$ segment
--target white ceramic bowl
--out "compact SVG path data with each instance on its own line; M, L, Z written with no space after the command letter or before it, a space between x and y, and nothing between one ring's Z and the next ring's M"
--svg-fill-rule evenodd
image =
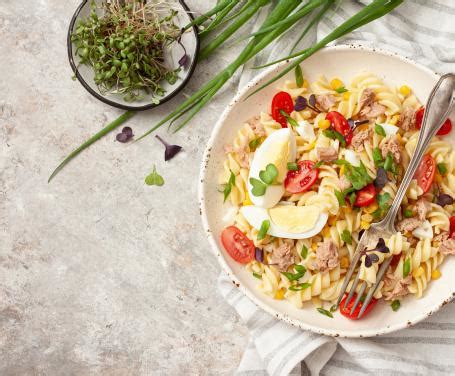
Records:
M401 307L396 313L392 311L389 304L381 302L369 316L359 321L350 321L337 312L332 320L318 313L310 302L302 309L297 309L286 300L278 301L263 294L255 288L257 281L245 270L244 266L233 261L223 248L220 242L221 230L230 224L222 221L230 204L223 204L222 194L217 191L217 182L225 157L223 145L233 139L244 122L261 111L269 111L270 102L280 83L276 82L247 100L243 100L254 88L268 80L285 67L287 62L265 71L239 92L221 116L212 133L202 162L199 195L203 225L212 248L224 270L246 295L261 308L279 319L304 329L327 335L349 337L368 337L396 331L421 321L450 301L455 296L455 284L452 280L455 270L455 257L448 257L441 268L442 276L439 280L432 281L421 299L416 299L411 295L403 299ZM408 59L384 51L351 45L325 48L302 63L303 74L311 83L322 73L328 77L339 77L345 82L349 82L352 77L363 71L375 73L388 84L396 86L404 84L409 84L420 101L424 104L432 88L437 81L439 76L430 70ZM283 81L294 77L292 71L288 76L282 77ZM455 139L453 131L451 136L445 136L453 143ZM451 120L455 118L452 112Z

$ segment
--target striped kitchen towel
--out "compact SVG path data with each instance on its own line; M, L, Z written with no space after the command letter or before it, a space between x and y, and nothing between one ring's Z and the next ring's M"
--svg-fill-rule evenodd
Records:
M251 332L250 341L237 371L237 375L334 375L338 376L368 374L387 375L455 375L455 304L450 303L439 312L418 325L395 333L368 339L347 339L326 337L301 330L277 320L260 309L239 291L226 276L222 275L219 280L219 289L224 297L236 310ZM336 43L360 43L364 45L378 47L406 56L440 73L455 72L455 0L408 0L390 14L355 32ZM302 48L320 38L359 10L367 1L344 0L338 8L323 19L315 30L302 41ZM288 34L266 50L244 69L240 79L240 88L258 72L247 68L273 60L282 54L290 44ZM256 25L260 24L265 15L260 13Z

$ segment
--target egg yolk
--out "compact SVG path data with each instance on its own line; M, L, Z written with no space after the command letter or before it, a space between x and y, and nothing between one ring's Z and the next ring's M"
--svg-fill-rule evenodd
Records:
M320 215L320 209L315 206L294 206L282 205L269 209L269 216L274 224L281 229L290 233L302 233L312 229L315 225Z

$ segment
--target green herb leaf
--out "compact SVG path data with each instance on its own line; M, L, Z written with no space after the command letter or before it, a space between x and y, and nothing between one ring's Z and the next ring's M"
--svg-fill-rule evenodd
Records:
M331 313L335 312L338 308L339 307L335 304L330 307L330 312L333 312Z
M392 310L396 312L399 308L400 308L401 304L399 300L393 300L391 304L391 306Z
M352 192L349 196L349 201L351 206L354 206L356 200L356 196L357 196L355 192Z
M231 192L232 188L235 184L235 176L233 172L231 171L229 180L225 186L223 193L224 193L224 203Z
M257 197L262 196L264 195L266 191L267 185L265 184L261 181L255 178L250 178L250 183L252 186L252 194Z
M308 254L308 249L303 243L302 248L300 254L301 257L304 261L307 258Z
M323 134L330 139L339 140L340 143L342 147L344 147L346 146L346 142L342 134L332 129L327 129L323 131Z
M336 92L341 94L348 91L344 86L341 86L336 89L335 90Z
M300 284L293 285L289 287L289 290L294 291L301 291L306 289L312 285L309 283L298 283Z
M252 140L249 142L249 147L250 151L254 152L261 143L262 139L261 138L257 138Z
M376 219L382 218L386 213L390 206L389 202L390 202L391 197L389 193L385 192L384 194L377 194L376 198L378 205L378 209L375 210L372 214L373 218Z
M302 70L299 64L295 68L295 75L296 85L300 88L302 87L304 82Z
M438 163L437 166L439 172L442 176L446 175L448 168L447 170L447 165L445 163L441 162L442 163Z
M146 184L151 186L152 185L160 186L164 185L164 180L162 176L158 174L156 170L156 165L155 167L154 165L153 170L145 179L145 182Z
M316 309L318 310L317 311L322 314L331 318L333 318L333 314L329 311L321 307L320 307Z
M410 209L405 209L403 212L403 216L406 218L412 218L414 215L413 211Z
M294 162L291 162L287 163L287 169L291 171L297 171L298 169L298 164Z
M411 261L408 257L403 264L403 278L405 278L409 275L411 267Z
M345 194L342 192L335 189L334 192L337 199L340 207L345 206L346 204L345 198Z
M294 270L298 273L282 272L283 276L284 274L288 279L290 281L294 281L299 279L304 276L305 272L306 274L306 269L304 266L300 265L294 265Z
M264 170L260 171L259 176L262 181L266 184L269 185L273 184L273 183L278 175L278 170L274 164L269 164L266 166L266 170Z
M294 127L298 127L299 126L298 122L291 117L290 116L290 115L283 110L281 108L280 112L286 119L289 124Z
M373 160L376 168L377 167L383 167L384 165L384 160L382 156L382 154L379 148L377 147L376 146L373 150Z
M295 266L294 264L294 268L297 272L301 273L305 273L306 272L306 268L303 265L297 264Z
M347 178L351 183L355 191L356 190L360 190L373 181L368 172L365 166L361 160L358 167L352 165L345 160L339 159L333 163L340 165L345 165L346 172L345 174Z
M375 133L383 137L386 137L386 134L384 129L381 125L376 123L374 129Z
M261 225L260 229L257 236L257 240L261 240L265 238L270 227L270 221L268 220L264 220Z
M255 278L260 279L262 279L262 275L258 273L254 272L252 274Z
M352 243L352 237L350 232L346 229L341 233L341 240L342 240L347 244L351 245Z

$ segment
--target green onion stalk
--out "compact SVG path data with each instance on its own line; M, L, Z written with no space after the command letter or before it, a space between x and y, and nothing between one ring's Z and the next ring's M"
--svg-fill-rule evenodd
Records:
M182 128L205 106L238 69L316 8L321 7L320 11L312 18L309 24L303 31L295 45L303 38L310 28L320 20L324 14L334 2L334 0L311 0L303 6L301 0L281 0L274 7L261 26L259 30L249 36L250 40L238 57L227 67L219 73L161 121L141 136L138 140L142 139L166 123L174 124L178 120L186 115L175 128L175 132ZM258 68L272 65L284 60L295 58L285 69L250 95L254 94L277 80L293 69L307 58L329 43L374 20L386 14L402 3L405 0L375 0L334 30L324 38L313 46ZM271 0L248 0L234 15L230 17L232 22L218 35L201 50L201 59L207 57L218 48L229 38L261 8L270 3ZM227 16L234 10L239 1L226 0L222 0L212 9L203 15L196 18L187 28L194 25L201 26L215 15L214 19L202 32L206 36L218 28L224 21L220 15ZM52 174L49 181L76 155L99 139L119 126L131 117L135 113L127 112L91 138L70 154L57 168Z

